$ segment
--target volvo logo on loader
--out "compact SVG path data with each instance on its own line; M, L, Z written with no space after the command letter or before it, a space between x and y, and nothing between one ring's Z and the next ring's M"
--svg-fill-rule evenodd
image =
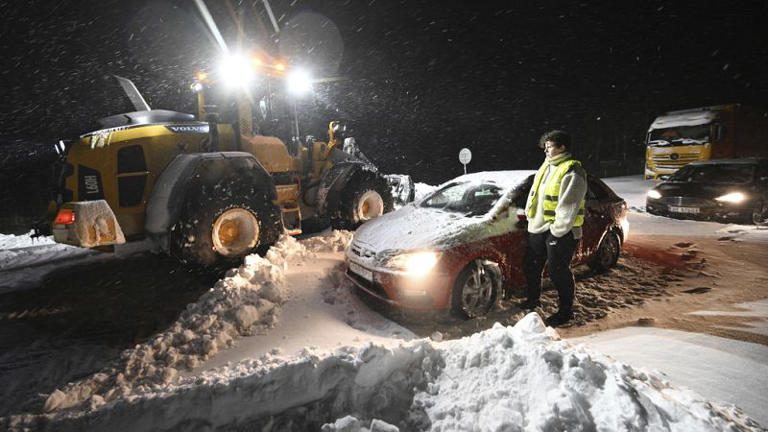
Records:
M206 125L167 125L166 127L170 130L175 133L194 133L205 134L209 133L209 127L206 123Z

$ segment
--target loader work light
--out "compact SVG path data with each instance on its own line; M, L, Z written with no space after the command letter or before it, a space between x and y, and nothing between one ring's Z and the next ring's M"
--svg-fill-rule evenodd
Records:
M233 54L223 59L219 68L219 73L222 81L227 87L234 88L238 87L243 88L248 87L255 77L253 66L251 61L243 55Z
M289 92L296 96L301 96L310 92L312 88L312 80L310 74L305 70L297 69L288 74L286 80L287 88Z

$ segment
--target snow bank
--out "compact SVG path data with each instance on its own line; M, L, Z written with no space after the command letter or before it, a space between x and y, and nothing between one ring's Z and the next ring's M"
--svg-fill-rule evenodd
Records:
M354 432L367 431L428 430L520 431L525 430L619 430L690 431L760 430L759 426L736 408L715 406L689 390L675 388L653 373L644 372L561 340L555 331L545 327L539 315L531 313L513 327L499 325L461 340L438 342L423 339L391 349L372 344L359 348L344 347L322 357L307 349L302 357L289 363L268 355L204 373L174 387L165 387L143 397L117 401L90 412L67 412L44 416L16 416L6 425L12 429L34 428L44 430L180 430L313 430Z
M123 353L119 361L111 368L84 380L54 391L45 402L44 411L49 412L86 405L91 409L121 398L130 399L139 394L154 392L179 383L179 369L191 369L228 347L239 337L265 331L277 322L282 304L286 301L285 271L290 263L311 258L318 252L333 252L345 249L352 234L346 231L334 231L327 235L305 240L303 245L291 236L283 236L267 253L265 259L258 255L247 256L239 268L231 270L195 303L189 304L179 318L168 330L155 336L149 341Z
M691 391L675 388L658 376L638 370L604 356L559 340L555 331L545 327L537 314L530 314L511 328L497 324L491 329L460 341L447 341L441 354L446 366L442 370L433 372L436 378L425 391L416 395L414 406L423 406L431 421L432 430L649 430L718 431L732 428L757 429L757 424L743 416L737 409L716 407Z
M55 244L52 236L45 236L33 238L32 236L33 232L31 230L29 233L22 235L4 234L0 234L0 250L5 250L10 249L44 245L50 245Z

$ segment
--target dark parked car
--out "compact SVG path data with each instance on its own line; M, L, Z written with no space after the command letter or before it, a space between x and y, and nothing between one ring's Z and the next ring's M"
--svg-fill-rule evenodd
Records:
M522 268L527 239L523 207L533 179L533 171L500 171L468 174L447 182L423 199L366 223L357 230L346 252L347 275L359 288L377 299L400 308L422 310L448 310L458 316L473 317L485 315L507 291L523 287L525 283ZM599 269L611 267L616 263L628 229L626 203L599 179L590 177L582 239L574 257L574 264L588 264Z
M682 219L714 220L723 222L765 224L768 217L768 159L749 158L750 159L716 160L693 162L676 171L670 178L648 191L646 199L646 209L648 213Z

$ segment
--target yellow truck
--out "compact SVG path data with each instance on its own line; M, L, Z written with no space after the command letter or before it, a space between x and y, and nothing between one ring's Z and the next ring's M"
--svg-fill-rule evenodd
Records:
M646 139L645 179L665 179L683 166L694 161L714 159L727 159L756 156L761 157L768 156L768 110L763 110L739 104L720 105L667 112L657 117L649 127Z

